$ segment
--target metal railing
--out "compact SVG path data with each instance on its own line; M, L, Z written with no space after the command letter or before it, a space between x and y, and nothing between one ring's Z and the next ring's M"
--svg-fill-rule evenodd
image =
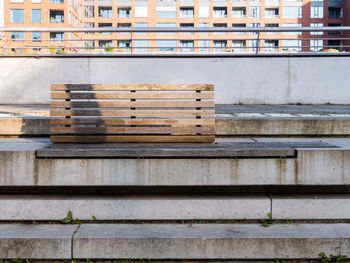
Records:
M221 54L254 54L277 53L297 53L350 52L350 26L340 26L338 27L265 27L261 28L229 27L194 28L190 27L159 27L155 28L143 27L119 27L83 28L71 27L67 28L59 27L12 27L0 28L1 44L0 54L6 55L17 54L35 54L39 55L52 54L64 55L69 54L149 54L206 54L210 53Z

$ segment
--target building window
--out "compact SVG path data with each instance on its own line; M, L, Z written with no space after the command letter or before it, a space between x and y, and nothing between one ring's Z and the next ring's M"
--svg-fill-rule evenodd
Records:
M227 24L225 23L215 23L214 22L213 27L220 28L227 28ZM215 32L212 34L219 35L224 35L228 32Z
M335 19L339 19L343 18L342 9L343 8L337 7L329 7L328 12L328 18Z
M160 27L176 27L176 23L157 23L157 25L155 26ZM168 35L173 34L177 34L174 32L160 32L156 34L166 34Z
M135 40L134 43L134 50L135 52L148 51L148 40Z
M63 42L64 38L64 33L54 32L50 32L50 41L53 42Z
M135 23L134 26L137 27L148 27L148 23ZM147 32L137 32L134 34L147 34Z
M64 23L64 11L62 10L52 10L48 11L50 12L50 23Z
M180 10L180 18L193 18L194 16L194 8L190 7L190 8L181 7Z
M213 43L213 48L215 52L224 52L226 51L227 41L225 40L214 40Z
M33 32L32 35L32 42L41 42L42 37L41 32Z
M265 27L278 27L278 23L267 23L269 24L265 24ZM269 35L277 35L280 33L278 32L267 32L264 34Z
M323 31L312 31L311 30L310 35L323 35ZM323 23L311 23L310 26L313 27L323 27Z
M49 3L52 4L63 4L64 2L64 0L49 0Z
M301 52L302 50L302 41L300 40L282 40L282 47L283 51L296 52Z
M92 22L85 22L84 25L85 28L94 28L94 23ZM85 34L94 34L94 32L85 32Z
M192 23L181 23L180 26L182 28L193 28L194 26L194 24ZM192 32L183 32L180 34L184 34L191 35L194 33Z
M265 40L265 51L270 52L277 52L278 50L278 40Z
M98 26L100 28L112 28L112 23L99 23ZM110 34L112 33L107 31L105 32L99 32L99 34Z
M259 6L251 6L250 9L250 17L253 18L260 18L261 14L261 7Z
M121 18L131 18L131 8L118 8L118 17Z
M32 9L32 23L41 23L41 9Z
M252 28L260 28L260 23L251 23L250 26ZM252 35L258 34L258 32L251 32Z
M322 6L311 6L310 12L311 11L310 17L313 18L323 18L324 16L324 7Z
M333 36L338 35L342 35L342 31L328 31L328 35L335 35ZM331 27L338 27L342 25L343 24L335 23L329 23L328 26Z
M84 43L86 50L84 51L88 52L91 52L95 47L95 42L93 41L84 41Z
M210 41L208 40L199 40L198 43L199 51L204 52L208 52L209 50L210 45Z
M41 0L32 0L32 4L40 4L41 2Z
M310 51L316 52L324 50L323 49L323 40L316 39L312 39L311 41L310 39Z
M232 10L232 18L245 18L246 16L246 8L244 7L233 7Z
M302 6L286 6L284 7L283 8L283 18L302 18Z
M118 49L119 48L123 51L127 51L131 50L131 40L119 40L117 44L118 45Z
M342 51L342 41L340 40L328 40L328 48L340 50L338 51Z
M176 18L176 8L168 8L172 10L158 10L158 7L157 10L157 14L156 12L157 18Z
M199 23L199 27L204 27L205 28L209 27L209 23ZM209 33L207 32L200 32L197 34L204 34L204 35Z
M84 6L84 16L89 18L94 17L94 6Z
M11 32L10 34L11 42L24 42L24 32Z
M176 40L157 40L157 51L175 51L176 49Z
M99 47L102 48L111 48L112 46L112 41L110 40L100 40L99 43Z
M131 23L118 23L117 27L120 28L130 28L131 27ZM127 35L131 33L128 32L122 32L118 34L123 34Z
M284 27L302 27L302 24L300 23L287 23L282 25ZM300 32L296 31L295 32L291 31L293 32L283 32L284 35L300 35L303 33L299 31Z
M112 7L99 7L99 17L106 18L112 18Z
M192 40L180 40L180 51L185 51L187 52L194 51L194 41Z
M277 8L266 8L265 11L265 18L278 18L279 16L279 9Z
M24 23L24 10L22 9L11 9L10 12L10 22L13 23Z
M237 52L244 52L246 49L246 41L244 40L233 40L232 43L232 51Z
M233 29L235 27L246 28L246 24L232 24ZM233 32L231 33L237 35L242 34L247 34L244 32Z
M213 10L213 17L216 18L227 18L227 8L225 7L214 7Z

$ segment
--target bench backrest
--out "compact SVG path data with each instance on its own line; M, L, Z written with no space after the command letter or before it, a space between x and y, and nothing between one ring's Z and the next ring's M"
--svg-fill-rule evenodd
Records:
M70 142L87 143L110 142L213 142L215 138L214 134L215 124L214 113L215 115L214 89L213 85L199 84L191 85L171 84L167 85L159 84L128 85L124 84L81 84L52 84L51 89L51 107L50 112L51 116L50 127L52 142Z

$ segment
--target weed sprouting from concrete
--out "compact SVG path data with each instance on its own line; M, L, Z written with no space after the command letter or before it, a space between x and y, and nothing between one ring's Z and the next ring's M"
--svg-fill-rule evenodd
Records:
M344 255L340 255L336 256L330 255L329 257L323 252L322 252L318 254L321 258L321 262L324 263L336 263L344 260L348 258L348 257Z
M272 214L269 212L267 215L267 219L261 219L260 221L264 227L268 227L276 222L275 221L274 219L273 221Z
M60 221L63 224L80 224L80 222L78 218L74 219L73 216L72 212L70 211L68 212L66 217Z

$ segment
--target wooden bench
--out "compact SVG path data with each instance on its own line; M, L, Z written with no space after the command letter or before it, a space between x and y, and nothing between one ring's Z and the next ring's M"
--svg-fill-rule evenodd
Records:
M215 114L214 89L213 85L198 84L192 85L171 84L167 85L159 84L128 85L124 84L52 84L51 89L51 102L50 109L51 119L50 124L51 142L60 142L94 143L111 142L212 142L216 139L214 135L215 125Z

